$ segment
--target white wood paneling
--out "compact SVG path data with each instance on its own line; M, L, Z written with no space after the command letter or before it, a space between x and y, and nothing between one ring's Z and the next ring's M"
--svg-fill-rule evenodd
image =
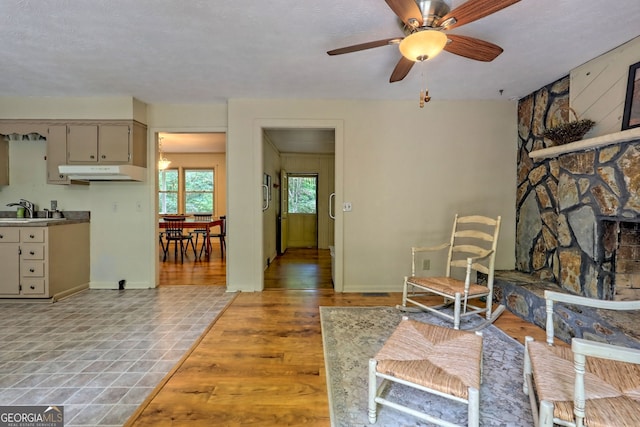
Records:
M640 61L640 36L627 43L572 70L570 76L570 104L581 118L587 118L595 121L596 125L586 136L587 138L610 134L621 130L621 125L626 92L629 66Z

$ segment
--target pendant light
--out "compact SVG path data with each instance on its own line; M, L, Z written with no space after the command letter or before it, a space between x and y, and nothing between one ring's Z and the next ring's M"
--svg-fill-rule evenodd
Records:
M159 153L158 168L159 170L163 170L167 169L171 162L172 161L170 161L164 157L164 155L162 151L162 141L164 137L159 137Z

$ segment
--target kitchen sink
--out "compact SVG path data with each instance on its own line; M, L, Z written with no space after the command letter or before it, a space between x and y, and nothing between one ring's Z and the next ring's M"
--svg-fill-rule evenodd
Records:
M0 223L23 223L44 222L57 221L66 220L66 218L0 218Z

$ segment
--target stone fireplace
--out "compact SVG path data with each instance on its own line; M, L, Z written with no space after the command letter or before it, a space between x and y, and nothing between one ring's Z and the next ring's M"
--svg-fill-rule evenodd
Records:
M551 112L568 105L569 81L566 77L539 90L520 101L518 110L519 120L519 136L516 269L541 279L557 283L564 289L575 294L604 299L640 299L640 138L541 158L535 157L535 153L554 146L553 142L543 138L542 133L549 124ZM529 156L534 151L534 159Z

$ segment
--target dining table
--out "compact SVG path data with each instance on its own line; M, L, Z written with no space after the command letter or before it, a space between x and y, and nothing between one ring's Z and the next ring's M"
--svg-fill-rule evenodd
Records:
M205 249L205 254L208 258L212 249L211 241L208 237L210 234L210 229L217 226L223 227L223 219L214 217L210 220L198 220L192 217L185 217L183 224L183 228L188 229L202 229L206 230ZM163 229L167 228L167 221L164 220L164 216L159 219L159 228Z

